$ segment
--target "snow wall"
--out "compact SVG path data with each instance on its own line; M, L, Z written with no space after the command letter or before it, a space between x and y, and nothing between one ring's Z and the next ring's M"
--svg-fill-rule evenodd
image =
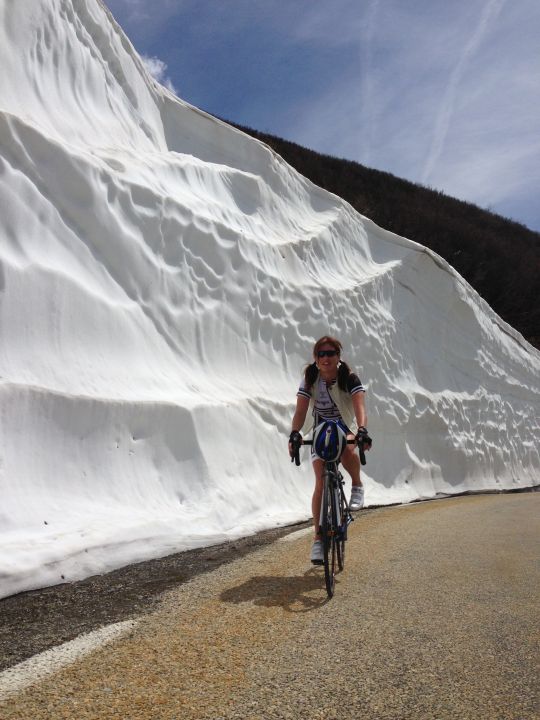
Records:
M345 359L356 369L367 387L368 424L375 443L364 472L367 505L404 502L467 491L514 489L538 484L539 353L498 317L452 267L426 248L379 228L339 198L314 186L264 145L179 100L151 79L130 43L100 0L0 0L0 539L0 596L84 577L128 563L220 541L308 517L312 480L307 453L300 470L290 464L285 449L298 381L315 339L328 332L340 337L346 349Z

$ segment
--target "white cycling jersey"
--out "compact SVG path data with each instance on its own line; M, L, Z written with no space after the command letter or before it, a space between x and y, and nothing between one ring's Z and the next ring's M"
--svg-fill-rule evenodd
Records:
M318 381L318 390L313 408L314 425L316 425L322 420L343 420L339 409L327 389L336 384L336 380L328 383L319 376ZM350 373L347 383L347 389L350 395L352 396L359 392L365 392L362 382L356 374ZM303 377L297 395L311 399L313 395L312 388L307 387Z

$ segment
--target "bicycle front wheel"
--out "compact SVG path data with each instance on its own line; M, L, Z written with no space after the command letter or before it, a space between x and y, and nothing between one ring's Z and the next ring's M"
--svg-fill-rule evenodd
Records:
M339 571L344 570L345 556L345 544L347 529L347 519L345 509L345 502L343 496L343 492L340 487L339 497L337 504L337 511L338 533L336 541L336 546L337 560Z
M338 558L337 555L337 533L338 529L337 520L337 511L335 495L332 481L333 477L331 472L325 472L323 476L324 485L322 502L321 523L321 534L323 542L325 579L326 588L329 599L333 596L335 588L335 577Z

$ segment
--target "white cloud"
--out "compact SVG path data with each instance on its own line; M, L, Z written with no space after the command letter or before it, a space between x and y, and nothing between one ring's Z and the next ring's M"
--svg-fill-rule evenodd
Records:
M168 65L163 61L156 57L149 57L141 54L141 58L149 74L158 82L163 85L173 93L178 94L170 78L166 74Z

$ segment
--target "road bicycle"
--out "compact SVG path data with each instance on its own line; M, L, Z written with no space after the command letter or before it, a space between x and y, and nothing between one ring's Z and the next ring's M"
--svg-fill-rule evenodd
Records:
M347 539L348 526L354 519L345 495L344 488L345 482L339 468L339 461L325 461L323 471L323 487L319 527L319 531L323 544L323 560L326 590L329 598L333 597L335 589L335 580L336 572L344 570L345 554L345 543ZM363 445L355 439L349 439L346 443L358 445L361 464L365 466L366 460ZM301 443L305 445L312 445L312 441L308 440ZM298 458L298 452L294 457Z

